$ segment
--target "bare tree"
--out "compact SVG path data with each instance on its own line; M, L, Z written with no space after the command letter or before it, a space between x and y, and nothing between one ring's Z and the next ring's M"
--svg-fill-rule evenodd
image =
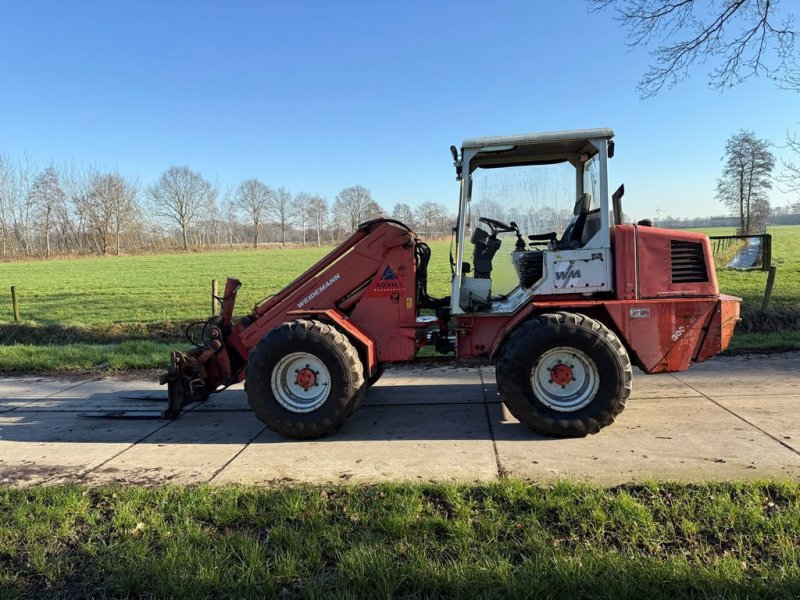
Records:
M3 210L4 215L4 248L13 243L22 253L27 254L34 250L34 243L31 226L34 215L34 205L32 197L29 193L33 166L29 158L14 164L5 156L0 156L0 206Z
M448 213L447 209L443 204L428 201L421 204L416 208L415 214L415 218L419 225L422 229L425 237L441 237L447 235L451 228L454 217Z
M671 87L686 77L693 65L708 63L714 66L709 74L709 84L716 89L731 87L749 78L764 75L774 79L780 86L800 90L800 70L794 45L799 31L793 29L794 15L790 8L793 4L770 0L587 0L591 10L612 9L628 31L628 48L644 46L652 48L651 55L655 61L639 82L639 90L643 97L654 96L666 86Z
M211 184L198 173L185 166L181 167L172 166L164 172L157 182L148 187L147 194L153 204L157 215L174 222L180 227L183 245L183 249L188 249L188 231L206 204L210 196L215 196L215 192Z
M258 247L259 227L261 221L270 205L274 200L274 193L270 188L260 181L256 179L249 179L242 182L237 189L235 197L237 205L248 214L252 221L254 228L253 245L254 249Z
M320 196L315 195L310 197L306 209L306 213L309 221L316 231L317 245L321 247L322 231L325 228L328 221L328 203L326 199Z
M138 193L138 186L118 173L111 173L105 176L107 180L106 189L109 195L107 199L111 206L112 221L114 236L115 255L120 255L120 246L121 234L124 229L132 226L136 219L139 210L137 197Z
M302 245L306 246L306 229L307 224L310 220L309 213L309 207L312 197L311 195L305 192L300 192L295 194L294 201L295 206L294 213L296 217L296 221L299 225L301 230L301 235Z
M49 258L51 254L51 230L55 212L58 206L62 204L65 194L61 186L58 173L53 166L49 166L35 177L29 191L30 198L40 218L45 239L45 257Z
M271 202L269 203L267 213L279 228L281 235L281 243L285 246L286 238L286 230L294 223L295 217L295 207L292 201L292 193L280 186L274 193Z
M70 237L78 252L84 252L88 238L88 216L86 208L93 181L100 174L95 167L83 168L74 163L62 168L62 183L66 196L64 206L60 208L58 212L61 228L64 235Z
M391 214L392 218L403 223L413 230L417 229L413 211L409 205L405 203L398 203L394 205Z
M107 173L103 174L95 173L91 178L87 194L77 200L80 212L84 215L87 220L91 243L100 254L106 255L112 246L116 254L120 253L120 239L123 228L131 223L137 213L136 196L136 187L118 173Z
M360 185L358 185L342 189L336 197L333 209L335 218L348 227L350 232L355 231L360 224L369 220L382 216L383 212L368 190Z
M793 210L800 212L800 164L791 159L782 158L783 169L779 179L780 186L785 192L797 194L798 198L792 205ZM787 148L800 158L800 137L794 133L787 133L786 138Z
M723 159L724 163L723 172L717 183L717 198L739 218L740 225L739 229L742 234L749 234L762 225L769 213L768 190L772 189L772 174L775 164L774 154L769 150L771 144L766 140L757 138L753 131L741 130L727 140Z

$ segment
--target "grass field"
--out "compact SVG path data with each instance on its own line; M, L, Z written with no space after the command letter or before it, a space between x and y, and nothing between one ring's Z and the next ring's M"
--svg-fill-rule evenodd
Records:
M206 318L210 312L210 279L218 278L223 286L226 275L238 276L244 284L237 300L237 314L246 314L257 301L279 290L331 249L310 247L302 248L243 250L237 251L19 262L0 264L2 296L0 300L0 370L45 370L161 367L168 357L167 349L180 343L180 333L187 322ZM772 302L773 312L764 319L758 312L767 276L763 271L718 271L721 291L743 297L745 315L753 316L733 339L735 349L800 348L800 333L795 325L790 331L780 331L800 313L800 226L774 227L774 262L779 268ZM435 297L449 294L448 242L432 242L433 256L429 271L429 290ZM7 291L12 284L17 287L23 324L11 324L11 302ZM709 234L725 234L727 229L705 230Z
M610 490L568 483L537 487L514 480L482 485L386 485L370 487L154 488L125 487L92 489L78 487L0 488L0 598L150 597L165 598L229 597L234 598L352 598L356 597L555 598L796 598L800 591L800 485L792 483L627 486Z

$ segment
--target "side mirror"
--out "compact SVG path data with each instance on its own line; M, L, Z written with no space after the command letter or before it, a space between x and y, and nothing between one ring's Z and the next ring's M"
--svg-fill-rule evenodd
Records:
M451 145L450 148L451 154L453 159L453 163L455 168L457 177L455 178L460 181L462 177L462 164L458 154L458 150L455 145Z

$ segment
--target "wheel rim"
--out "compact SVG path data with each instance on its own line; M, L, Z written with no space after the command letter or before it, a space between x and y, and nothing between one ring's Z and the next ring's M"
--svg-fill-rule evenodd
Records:
M272 390L279 404L291 412L300 413L306 413L317 409L323 405L329 396L331 380L330 374L328 369L321 359L309 353L298 352L289 354L280 359L273 369L271 379Z
M599 387L600 379L596 364L590 356L581 350L570 347L557 347L548 350L540 356L531 371L531 382L536 397L549 408L561 412L574 412L588 405L594 398Z

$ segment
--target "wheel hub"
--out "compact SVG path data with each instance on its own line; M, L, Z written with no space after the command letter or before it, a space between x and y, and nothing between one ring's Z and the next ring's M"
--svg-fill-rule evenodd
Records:
M319 357L307 352L293 352L280 359L273 369L271 376L271 387L274 395L279 404L289 411L296 413L305 413L313 411L321 407L328 399L332 380L330 372L325 364Z
M299 386L306 390L316 385L316 373L308 367L304 367L304 368L297 370L296 373L295 383Z
M599 371L593 357L576 347L564 346L551 348L543 353L532 367L530 379L535 396L547 407L560 412L575 412L590 404L596 395L600 384Z
M560 363L551 368L550 376L554 385L565 386L574 380L572 370L567 364Z

